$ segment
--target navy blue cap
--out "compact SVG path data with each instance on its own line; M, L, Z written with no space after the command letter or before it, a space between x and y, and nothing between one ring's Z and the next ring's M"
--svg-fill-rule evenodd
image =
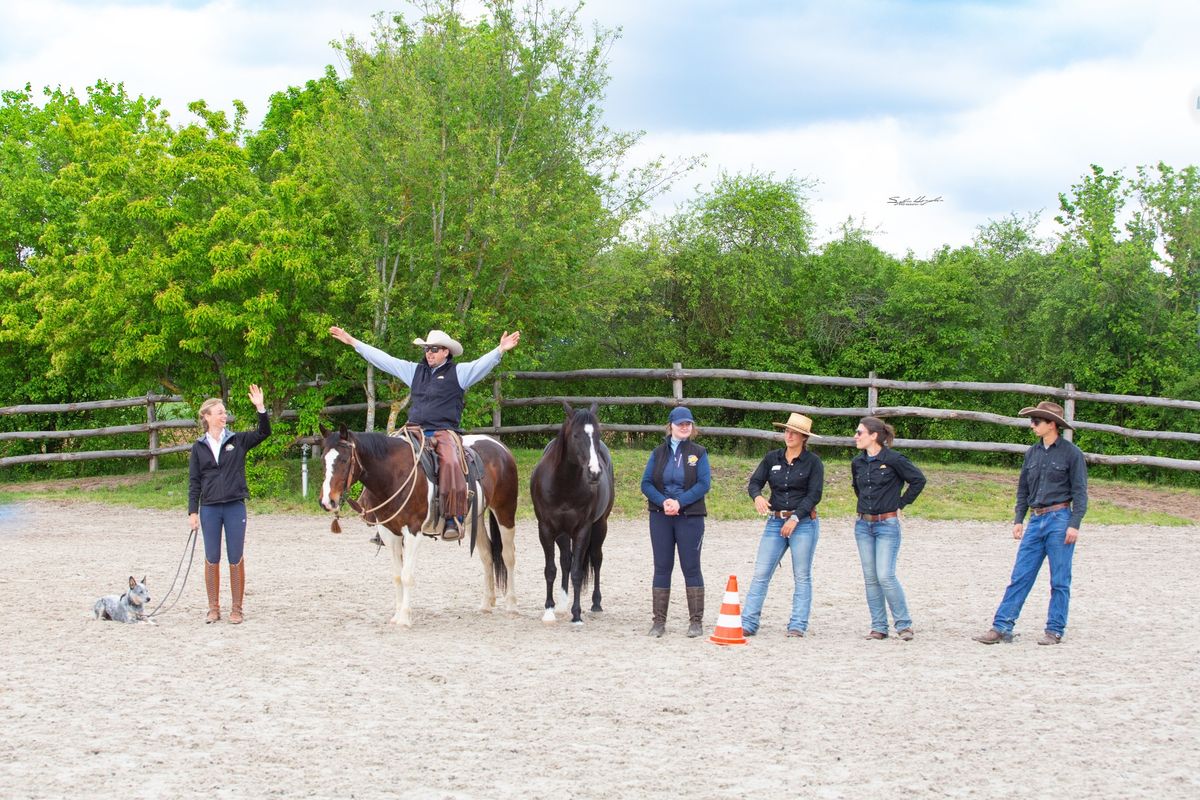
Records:
M687 407L680 406L675 408L670 412L669 419L669 423L674 424L678 424L684 422L694 422L691 412Z

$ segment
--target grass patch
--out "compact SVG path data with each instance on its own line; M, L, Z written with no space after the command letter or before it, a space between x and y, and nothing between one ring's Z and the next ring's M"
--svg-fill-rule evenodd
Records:
M906 511L907 517L940 520L990 520L1006 524L1012 517L1017 469L964 465L920 464L930 482L917 502ZM171 468L152 473L0 484L0 504L31 499L92 501L162 510L178 510L182 520L187 508L187 468ZM1179 526L1196 524L1195 509L1200 509L1200 491L1192 489L1160 489L1143 484L1108 480L1090 481L1091 498L1085 524L1119 524ZM761 457L711 454L713 485L707 500L710 517L719 520L756 519L745 485ZM282 461L287 477L282 488L272 496L252 498L252 509L262 513L295 513L323 515L315 497L320 485L319 460L309 459L309 498L301 497L301 466L295 458ZM613 453L617 484L615 516L634 519L646 515L646 502L639 487L649 451L616 448ZM847 517L855 512L855 498L850 484L848 459L831 459L826 462L824 495L819 510L823 517ZM518 519L527 522L534 519L526 482L541 453L540 449L522 448L514 450L522 480Z

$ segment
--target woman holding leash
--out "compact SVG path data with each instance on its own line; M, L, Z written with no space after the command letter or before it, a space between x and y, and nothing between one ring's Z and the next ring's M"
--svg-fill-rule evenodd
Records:
M866 597L871 619L871 629L866 639L881 640L888 637L887 608L891 609L894 624L898 637L905 642L913 639L912 623L903 589L894 572L901 540L900 510L913 502L924 488L926 480L923 474L909 459L890 448L895 432L891 426L874 416L861 418L854 434L855 446L861 451L851 462L852 487L858 499L855 534L864 576Z
M266 439L271 434L271 426L265 409L262 390L256 384L250 384L248 396L258 413L257 430L233 433L226 428L227 411L221 398L211 398L200 404L199 417L204 435L194 443L190 452L188 508L190 530L202 529L206 559L205 572L208 606L205 623L220 621L219 587L221 544L223 530L228 561L232 602L229 620L230 624L240 624L244 620L242 605L245 582L244 558L243 554L246 525L246 499L249 495L245 473L246 453Z
M686 407L679 406L670 411L666 439L649 457L640 486L648 501L650 537L653 555L652 622L648 635L656 638L664 636L676 550L684 577L689 613L688 638L701 636L705 593L700 561L706 514L705 496L711 487L711 472L706 449L691 440L696 431L692 414Z
M742 628L746 636L754 636L759 628L760 616L770 582L785 552L790 551L794 581L791 615L787 627L787 637L803 638L808 628L812 597L811 571L819 530L816 507L822 497L824 474L822 461L806 447L813 434L811 418L793 412L786 423L772 423L784 430L785 448L772 450L766 454L751 477L747 488L757 513L768 517L758 548L754 572L742 617ZM768 484L770 488L769 500L761 493Z

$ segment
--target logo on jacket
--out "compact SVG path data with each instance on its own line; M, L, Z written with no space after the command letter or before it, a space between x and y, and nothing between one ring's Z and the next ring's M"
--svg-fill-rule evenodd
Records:
M230 444L226 445L225 449L227 452L232 451L234 450L234 446L233 444Z
M689 466L695 466L698 461L698 456L693 454L688 456L687 462Z

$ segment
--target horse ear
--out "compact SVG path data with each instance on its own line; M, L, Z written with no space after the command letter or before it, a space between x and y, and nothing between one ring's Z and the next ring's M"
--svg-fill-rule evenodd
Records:
M573 415L574 411L569 403L565 399L562 403L565 413L568 418Z
M349 439L349 432L347 427L344 423L339 426L339 433L342 439Z
M598 402L593 402L590 406L589 411L593 416L596 415L598 408Z
M331 432L322 424L324 423L319 423L319 431L322 437L323 438Z
M131 575L129 578L129 588L132 589L136 587L136 582L135 577Z

